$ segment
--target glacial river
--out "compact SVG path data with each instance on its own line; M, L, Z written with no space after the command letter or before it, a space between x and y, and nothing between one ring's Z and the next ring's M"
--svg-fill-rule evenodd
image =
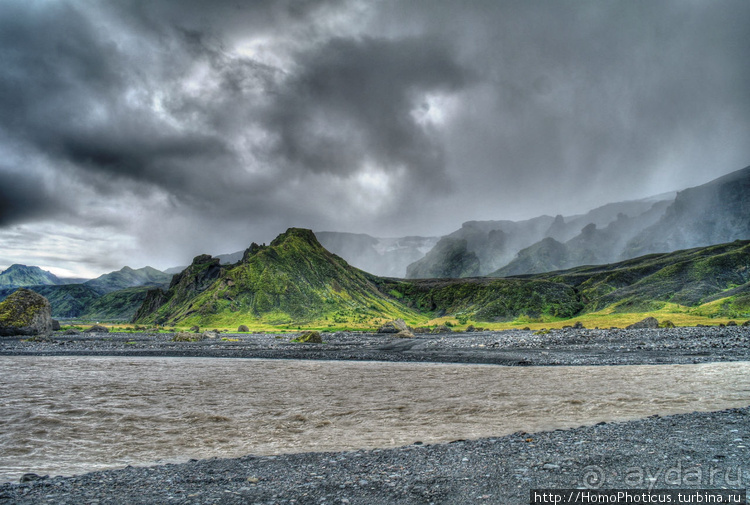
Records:
M10 357L0 357L0 481L16 481L24 472L70 475L100 469L183 461L188 459L306 451L326 451L399 446L419 441L427 443L578 426L600 422L750 405L750 362L685 365L659 365L600 367L508 367L468 365L190 358Z

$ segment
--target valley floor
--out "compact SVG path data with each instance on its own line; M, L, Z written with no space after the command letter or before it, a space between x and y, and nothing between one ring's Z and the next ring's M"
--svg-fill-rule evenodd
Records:
M203 460L180 464L97 472L74 477L56 477L28 483L0 485L0 504L63 503L133 504L150 503L215 504L277 503L450 504L486 503L527 504L531 489L600 487L608 489L671 488L747 488L750 476L750 407L717 412L685 414L530 434L518 433L509 436L443 444L418 444L392 449ZM527 331L515 331L417 336L413 339L397 339L387 335L342 333L323 334L324 344L292 344L293 335L223 334L217 338L193 343L175 343L168 334L54 335L49 342L24 342L19 339L0 339L0 355L194 356L296 359L408 361L476 363L511 365L602 365L750 361L750 327L713 327L640 330L559 329L543 335Z

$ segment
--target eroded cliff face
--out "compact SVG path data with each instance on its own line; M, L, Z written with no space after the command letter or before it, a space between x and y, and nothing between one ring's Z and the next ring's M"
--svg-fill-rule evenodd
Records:
M623 255L625 257L633 257L656 252L668 252L681 249L705 246L750 238L750 166L745 169L732 173L706 184L679 192L673 204L668 207L663 217L651 227L645 229L629 242Z

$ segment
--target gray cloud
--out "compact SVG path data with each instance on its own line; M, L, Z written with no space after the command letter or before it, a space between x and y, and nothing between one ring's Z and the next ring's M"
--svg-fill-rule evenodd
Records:
M58 216L69 213L67 205L56 197L37 179L32 176L20 173L5 173L0 169L0 227L6 227L30 221Z
M0 232L15 223L60 223L83 229L121 229L124 252L175 259L185 252L218 252L269 239L289 225L386 235L446 233L469 219L516 219L546 213L576 213L600 204L695 185L747 165L750 159L750 67L745 63L750 50L750 6L742 0L714 4L684 1L476 2L432 1L216 1L109 2L74 0L44 4L10 1L0 4L0 151L6 160L0 168ZM51 189L68 192L63 199Z

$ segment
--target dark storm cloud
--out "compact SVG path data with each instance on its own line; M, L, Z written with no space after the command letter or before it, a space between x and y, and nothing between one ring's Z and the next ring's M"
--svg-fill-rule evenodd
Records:
M302 171L352 173L360 169L364 159L370 159L386 172L406 167L413 177L429 185L445 182L445 170L442 147L415 120L412 111L420 105L426 92L454 91L466 82L466 72L454 59L446 43L436 39L408 38L395 41L365 37L357 40L337 38L311 52L299 56L305 67L285 85L279 98L272 103L269 126L271 131L279 132L274 154Z
M29 175L16 173L5 173L0 166L0 227L5 227L34 220L59 216L69 213L67 206L52 193L41 180Z
M499 219L584 211L595 205L698 184L750 163L750 29L750 5L745 1L580 1L572 2L494 1L214 1L82 0L35 2L9 0L0 4L0 154L6 159L0 169L1 226L55 215L63 222L96 227L131 221L126 232L148 244L179 248L188 234L202 252L201 235L218 244L227 235L266 239L289 225L390 235L446 233L468 219ZM53 183L87 197L70 199L67 212L49 190ZM27 161L36 168L19 179ZM97 208L76 203L94 201L100 197Z

